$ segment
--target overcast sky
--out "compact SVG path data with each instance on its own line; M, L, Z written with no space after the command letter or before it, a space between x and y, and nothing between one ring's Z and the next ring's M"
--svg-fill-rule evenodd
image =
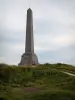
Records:
M14 64L18 64L19 63L21 59L21 55L24 53L25 43L26 24L26 17L27 9L30 7L32 9L33 13L34 33L34 38L35 52L38 57L39 62L42 63L62 63L66 63L70 64L75 65L75 0L0 0L0 63Z

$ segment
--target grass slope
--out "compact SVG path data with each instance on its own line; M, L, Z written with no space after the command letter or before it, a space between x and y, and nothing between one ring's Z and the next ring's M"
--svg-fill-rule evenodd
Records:
M75 67L70 65L65 64L61 64L59 63L57 64L48 64L40 65L36 67L32 68L33 67L25 67L11 66L4 64L0 64L0 100L75 100L75 77L71 76L61 72L62 71L71 72L69 73L75 74Z

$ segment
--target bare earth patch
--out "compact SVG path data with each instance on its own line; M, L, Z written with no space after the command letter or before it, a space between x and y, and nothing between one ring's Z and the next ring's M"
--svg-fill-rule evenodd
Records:
M32 87L25 87L24 90L26 92L37 92L41 91L40 88Z

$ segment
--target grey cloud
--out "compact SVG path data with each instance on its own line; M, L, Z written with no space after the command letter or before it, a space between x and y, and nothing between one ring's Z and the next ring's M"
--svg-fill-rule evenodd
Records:
M7 44L12 43L10 44L14 43L12 44L16 43L19 43L24 42L24 38L25 40L24 36L24 32L20 32L8 31L3 31L1 32L0 30L1 35L0 33L0 43L6 43ZM21 37L20 38L20 36L21 36Z
M31 9L32 7L34 18L34 28L35 44L38 44L39 42L39 47L41 47L45 46L45 49L48 44L50 45L48 46L54 45L55 49L56 47L59 49L51 50L35 50L39 58L40 63L49 62L63 62L68 63L75 64L74 62L75 58L74 52L75 48L75 43L72 43L72 44L65 47L58 48L58 44L56 45L55 43L55 46L52 42L53 39L59 37L60 39L59 35L64 36L69 34L73 36L75 32L74 27L75 29L75 1L73 0L37 0L33 0L33 2L32 2L28 0L0 0L0 58L4 58L4 62L7 63L13 64L17 64L20 60L21 55L24 51L24 50L23 46L25 42L24 38L25 40L26 16L26 11L30 5ZM45 39L46 34L47 36ZM49 37L47 40L48 35ZM65 42L64 46L66 44ZM61 43L60 45L62 45ZM42 41L43 40L45 41Z
M56 21L50 20L51 21L41 20L36 20L34 24L34 34L36 31L37 34L41 34L39 33L44 34L48 34L46 35L50 34L56 36L57 35L64 34L65 30L67 32L69 30L67 25L63 25L63 24ZM67 33L66 32L66 34L67 34Z
M74 53L74 50L75 50L75 45L68 46L69 47L61 48L62 49L56 50L56 51L50 51L48 50L48 51L41 51L41 53L39 51L38 54L39 54L39 58L40 58L40 60L42 60L41 62L44 63L44 61L49 63L58 63L58 62L61 62L61 63L69 63L69 64L72 64L75 65L75 53ZM45 54L43 55L43 54ZM43 60L42 59L43 59Z

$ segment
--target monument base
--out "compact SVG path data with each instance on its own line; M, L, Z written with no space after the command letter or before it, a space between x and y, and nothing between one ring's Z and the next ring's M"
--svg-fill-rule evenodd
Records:
M39 63L38 64L38 59L36 55L37 54L31 53L24 53L21 58L21 62L17 65L24 66L28 65L26 66L31 65L38 65Z

